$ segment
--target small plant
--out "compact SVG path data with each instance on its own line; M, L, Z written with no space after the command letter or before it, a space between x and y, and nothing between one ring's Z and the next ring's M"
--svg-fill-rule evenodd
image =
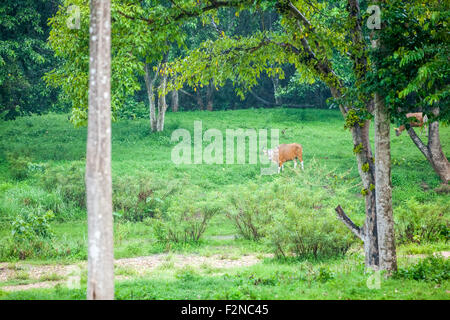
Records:
M440 241L440 240L447 241L450 235L449 229L450 225L449 221L450 205L447 203L420 203L414 199L411 199L406 202L404 206L400 207L396 210L394 215L396 232L397 239L399 243L404 243L413 242L418 243Z
M9 164L10 170L9 170L12 177L18 180L22 180L27 178L29 176L29 172L28 167L31 160L29 157L23 156L15 156L12 154L7 154L7 160Z
M19 216L13 221L12 226L12 236L15 242L19 242L32 241L38 238L42 238L47 239L51 238L53 234L51 230L49 222L54 218L53 212L49 210L44 213L38 212L31 212Z
M74 203L78 208L86 208L86 196L84 174L84 166L75 163L67 167L53 167L47 168L41 176L41 182L47 191L56 191L60 193L65 203Z
M191 189L175 201L172 202L165 215L158 214L153 225L153 229L158 240L162 242L198 242L205 231L212 217L222 210L220 203L216 199L209 198L203 193Z
M416 264L403 268L399 268L397 272L394 274L394 278L400 278L412 280L417 280L441 283L450 279L450 261L442 256L429 256Z
M238 232L244 239L255 240L261 239L265 234L265 228L272 218L270 213L273 209L273 201L274 197L270 189L265 190L261 190L257 184L253 183L240 188L229 195L229 201L231 205L227 211L226 214L236 228ZM277 188L276 184L273 188Z

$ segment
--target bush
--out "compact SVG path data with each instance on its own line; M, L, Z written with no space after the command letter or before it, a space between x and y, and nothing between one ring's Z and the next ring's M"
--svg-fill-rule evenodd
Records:
M431 242L443 240L448 240L449 234L449 226L450 203L420 203L414 199L411 199L406 202L404 206L400 207L396 210L394 215L397 241L401 244L412 242L420 243L423 242Z
M31 161L32 160L28 157L22 156L15 156L12 154L8 154L6 155L9 165L9 171L12 177L18 180L22 180L28 178L29 174L28 166Z
M265 228L272 218L271 212L276 209L275 206L273 192L269 189L261 189L260 186L254 183L251 183L246 186L240 187L228 196L228 199L231 205L226 212L226 216L231 220L237 231L243 238L251 240L258 240L265 235Z
M47 191L55 191L59 193L66 204L72 203L81 208L86 208L86 197L84 169L84 165L81 163L73 163L68 167L52 167L47 169L44 174L41 175L42 184Z
M429 256L416 264L403 268L399 268L397 272L394 274L394 278L400 278L412 280L419 280L432 282L441 283L450 279L450 261L442 256Z
M20 214L12 223L11 237L0 244L0 260L4 261L9 260L35 258L58 258L70 256L80 259L87 259L86 254L87 250L84 241L70 241L66 239L55 240L54 235L51 229L50 222L54 217L53 212L49 211L44 212L35 210Z
M317 194L303 190L301 194L294 198L286 201L284 209L274 212L272 221L268 228L267 240L274 249L274 252L277 257L296 256L306 256L311 255L315 257L322 256L332 256L345 254L355 239L350 233L336 218L330 210L325 210L318 205L319 201Z
M123 219L134 222L141 221L154 217L159 213L164 213L167 209L168 203L167 199L171 195L179 188L181 184L175 180L169 185L165 182L152 176L132 177L124 176L126 177L116 177L113 181L113 206L115 211L118 212Z
M312 191L303 187L299 187L294 178L281 177L263 188L256 185L241 188L231 196L232 207L227 214L236 227L239 233L246 238L256 240L263 238L273 249L277 257L312 255L316 257L344 254L354 241L353 235L336 218L332 208L327 206L324 192L319 189Z
M23 242L32 241L37 238L47 239L51 238L53 234L50 227L50 221L54 218L54 214L51 210L44 213L38 211L36 212L28 212L28 213L19 215L12 223L12 237L15 242Z
M198 242L205 231L212 217L223 209L220 202L211 197L209 198L196 189L191 189L176 200L171 202L166 214L158 214L153 224L153 228L157 239L162 242L180 242L184 243L193 242Z
M133 120L139 118L143 119L149 117L149 109L145 104L144 102L138 102L133 99L135 98L128 98L125 102L125 103L124 107L120 108L115 112L115 116L120 119L128 119Z
M37 210L18 215L12 224L11 238L6 241L0 248L0 257L3 259L10 258L14 258L24 259L28 257L38 255L44 251L48 251L51 247L50 241L53 235L49 223L54 217L53 211L41 212Z

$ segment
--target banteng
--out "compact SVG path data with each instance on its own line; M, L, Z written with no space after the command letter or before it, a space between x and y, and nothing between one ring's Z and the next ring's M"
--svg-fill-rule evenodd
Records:
M426 115L424 117L422 112L418 112L420 113L407 113L406 116L408 118L415 118L420 122L411 122L408 124L412 127L422 127L422 131L423 130L423 126L427 123L428 119ZM405 125L401 125L399 128L395 128L396 137L397 136L398 136L406 129Z
M296 143L291 144L280 144L277 148L273 149L263 150L263 153L268 156L270 160L278 165L278 173L280 173L280 170L284 169L284 163L293 159L294 163L294 168L296 168L297 164L296 158L300 161L300 163L303 171L304 167L303 163L302 154L303 150L301 145Z

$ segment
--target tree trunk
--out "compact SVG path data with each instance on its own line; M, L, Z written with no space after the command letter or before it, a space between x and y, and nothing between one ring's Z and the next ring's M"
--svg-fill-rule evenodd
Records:
M172 111L174 112L178 112L179 108L179 95L178 90L173 90L171 94L172 94L172 100L171 98L172 106Z
M144 66L145 74L144 76L147 92L149 103L149 112L150 128L153 132L157 130L157 125L156 112L154 92L154 84L158 77L159 73L159 65L153 80L150 76L149 64L148 66L147 62Z
M86 164L86 187L88 222L88 266L87 299L95 299L110 300L114 299L114 272L113 239L112 194L111 169L111 116L110 93L111 57L110 0L91 0L90 37L90 70L89 93L88 128Z
M271 77L271 78L273 86L274 94L274 100L276 105L280 105L282 101L281 102L281 98L277 96L277 92L279 85L279 80L278 76L275 76Z
M354 147L358 165L358 170L362 181L365 198L365 210L366 218L363 227L357 227L344 212L340 206L336 207L336 212L340 220L356 235L364 242L365 262L365 266L374 270L378 269L379 263L378 237L377 226L377 218L376 195L373 189L375 182L375 166L370 144L369 135L370 121L366 120L363 127L356 123L351 129ZM347 115L343 113L344 117Z
M357 123L351 130L355 149L357 150L358 146L362 146L361 152L356 153L359 174L363 183L365 198L365 208L366 218L362 230L363 230L365 258L365 264L367 268L377 269L379 264L378 240L377 223L376 196L374 188L375 184L375 166L369 138L370 120L366 120L363 127L360 127Z
M164 129L165 115L167 109L166 96L165 94L159 94L158 99L158 106L157 127L157 131L163 131ZM166 88L167 80L167 74L164 72L160 86L159 90L165 92Z
M430 163L434 170L439 176L443 183L448 184L450 180L450 165L448 161L443 152L442 147L440 140L439 129L439 121L435 121L429 124L428 142L426 146L422 141L416 134L413 128L411 126L408 130L409 135L412 140ZM435 116L439 116L439 108L433 108L433 113Z
M439 131L439 121L435 121L430 123L429 127L428 148L431 158L431 164L436 173L438 174L442 182L448 184L450 180L450 165L448 161L443 152L440 140Z
M377 216L377 222L378 240L380 259L380 270L386 270L389 274L397 269L396 251L395 242L394 224L392 202L391 169L390 138L390 113L384 102L384 98L378 92L375 95L375 177L376 181L375 185Z
M434 170L439 176L442 182L448 184L450 179L450 165L442 150L439 134L439 125L438 120L434 122L430 123L429 128L428 143L426 146L417 135L412 127L408 130L409 136L430 163Z
M199 110L204 110L204 105L203 100L201 96L199 88L196 88L196 96L197 104L199 108Z
M214 89L214 85L212 81L211 81L209 85L207 87L207 92L206 96L207 100L207 107L206 107L208 111L213 111L213 101Z

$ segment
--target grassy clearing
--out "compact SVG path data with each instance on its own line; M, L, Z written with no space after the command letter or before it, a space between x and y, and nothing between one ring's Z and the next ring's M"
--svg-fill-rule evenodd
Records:
M165 132L149 133L147 119L125 120L113 124L112 155L115 222L114 242L116 259L144 256L163 252L200 255L208 257L219 254L230 260L248 254L256 255L265 262L253 266L224 272L204 265L192 270L178 270L173 261L168 261L152 275L138 276L132 270L118 269L118 274L129 278L117 282L117 299L185 299L210 299L217 298L240 299L425 299L448 299L448 280L440 284L401 279L384 280L380 290L369 290L366 285L367 277L362 268L362 258L352 254L361 250L360 241L355 241L346 255L329 258L308 256L297 260L264 258L273 252L273 244L264 238L257 241L244 239L226 215L231 195L268 191L268 195L287 194L281 206L271 199L282 218L288 205L302 203L302 195L309 195L304 203L307 213L316 212L329 221L335 222L333 209L340 203L356 223L363 223L364 207L350 133L344 130L341 115L332 110L253 109L233 111L168 113ZM27 117L0 124L0 246L4 248L11 238L12 223L19 217L51 211L56 216L50 223L52 238L43 244L32 246L27 256L22 256L27 264L70 264L86 260L87 233L83 178L86 128L75 129L67 120L67 115L51 115ZM176 143L171 141L171 132L183 127L192 133L194 120L202 120L203 131L212 128L219 129L225 137L225 130L239 128L280 129L280 143L298 142L304 146L305 172L294 168L289 162L281 175L260 176L261 164L175 165L171 160L171 152ZM394 213L404 218L411 214L420 219L421 212L413 211L414 203L419 203L423 211L440 213L447 225L446 230L441 230L437 239L417 236L399 245L399 255L422 254L450 250L448 243L448 219L450 204L448 194L435 192L440 182L425 159L406 134L398 137L392 134L392 172ZM210 203L221 205L222 210L211 218L199 242L163 242L157 235L154 217L197 202L197 198L188 199L192 193L210 199ZM24 292L0 293L1 298L10 299L85 298L85 289L69 290L62 285L52 289L35 289ZM444 152L450 155L450 128L440 129ZM17 262L21 257L0 247L0 260ZM353 270L335 271L348 265L356 261ZM34 279L13 279L14 283L31 283ZM400 265L407 265L411 261L400 258ZM293 187L288 190L278 189L277 185ZM282 271L286 276L274 277Z

